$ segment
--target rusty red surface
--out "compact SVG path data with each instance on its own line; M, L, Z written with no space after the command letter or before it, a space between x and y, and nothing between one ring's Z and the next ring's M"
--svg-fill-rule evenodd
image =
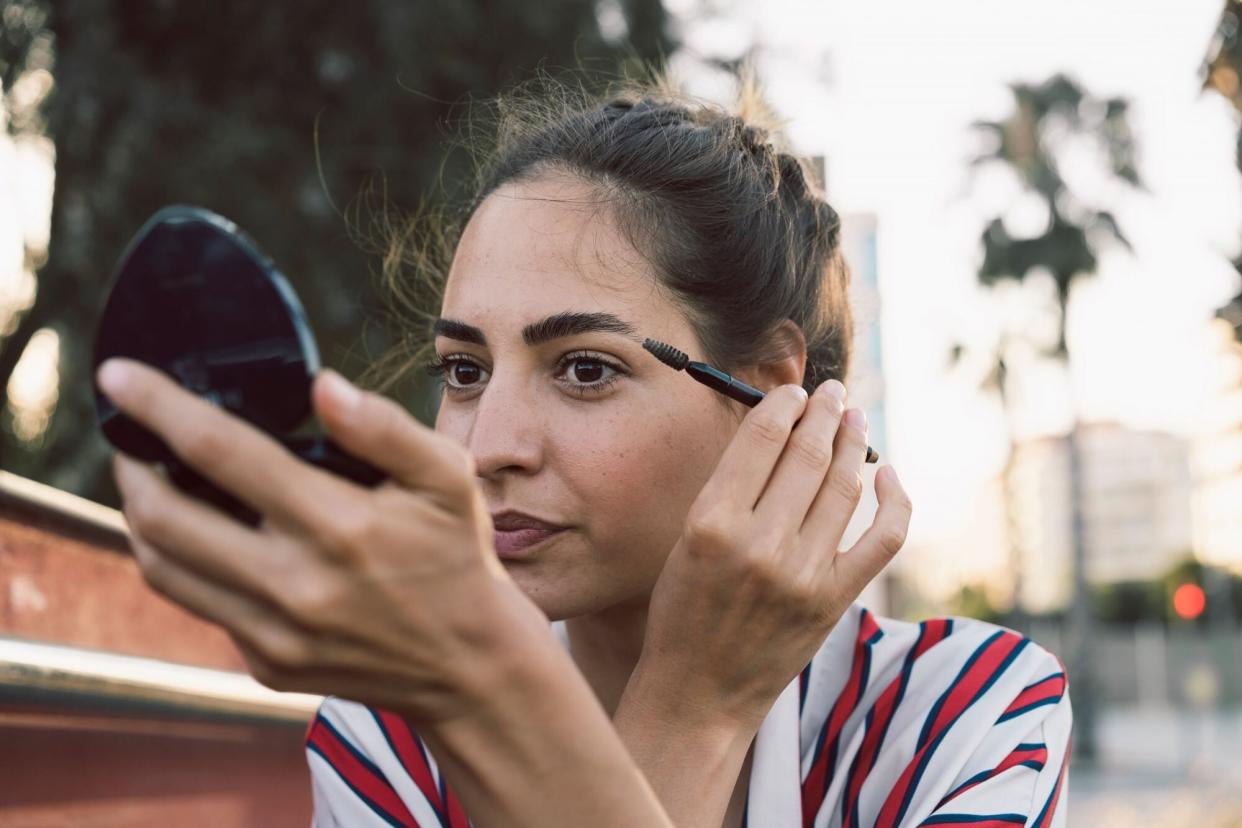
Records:
M139 702L126 707L91 697L0 687L0 825L33 828L48 826L235 826L250 828L310 825L311 811L309 780L303 750L304 724L231 718L195 718ZM56 516L25 505L0 502L0 635L226 670L244 670L244 662L225 633L165 600L145 585L121 535L83 532Z
M229 670L245 670L245 663L225 632L164 599L146 585L131 555L28 524L0 512L0 634Z

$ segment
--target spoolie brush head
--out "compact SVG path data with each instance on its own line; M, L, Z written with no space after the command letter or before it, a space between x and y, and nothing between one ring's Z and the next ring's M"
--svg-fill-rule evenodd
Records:
M650 352L663 363L676 370L683 370L689 362L689 358L687 354L665 343L648 338L643 341L643 347Z

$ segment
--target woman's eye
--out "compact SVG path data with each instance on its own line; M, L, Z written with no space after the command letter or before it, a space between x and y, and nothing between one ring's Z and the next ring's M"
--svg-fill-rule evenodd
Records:
M441 357L428 366L428 373L441 379L447 391L454 392L466 391L475 386L482 384L490 376L489 372L473 360L461 357Z
M619 366L601 358L590 355L572 354L563 358L557 376L564 376L567 385L576 393L582 395L588 392L600 392L616 381L623 373Z
M450 365L448 369L448 376L451 382L456 386L467 386L478 382L483 374L483 370L476 364L458 361Z
M571 370L575 380L583 383L592 384L598 382L605 374L607 367L601 362L597 360L583 359L574 360Z

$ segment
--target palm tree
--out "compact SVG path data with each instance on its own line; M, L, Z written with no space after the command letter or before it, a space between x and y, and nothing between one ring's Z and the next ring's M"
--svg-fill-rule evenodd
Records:
M1036 196L1047 209L1048 220L1040 233L1030 237L1014 237L999 215L991 220L982 234L983 260L977 275L981 285L990 288L1007 279L1022 283L1033 273L1050 274L1056 289L1056 339L1041 355L1061 362L1070 375L1065 320L1073 283L1096 272L1097 251L1110 244L1131 248L1111 213L1095 207L1078 197L1062 176L1056 159L1066 140L1088 139L1098 147L1110 174L1133 188L1142 189L1135 161L1135 144L1127 119L1128 101L1122 98L1095 98L1066 75L1058 74L1039 84L1012 83L1013 109L1000 121L977 121L972 127L993 145L972 160L972 169L999 164L1014 172L1024 192ZM1081 464L1076 408L1071 392L1070 405L1074 423L1068 435L1069 473L1067 483L1071 502L1073 591L1067 651L1068 669L1075 686L1076 755L1090 762L1096 754L1094 712L1090 654L1091 616L1085 569L1086 552L1081 503Z
M1005 357L1017 336L1009 331L1003 331L984 356L986 368L978 383L979 389L988 394L996 394L999 400L1005 432L1005 442L1008 450L1001 476L1001 491L1009 566L1012 577L1010 584L1010 609L1007 614L1006 622L1019 629L1024 628L1024 613L1022 597L1023 550L1013 485L1013 475L1016 443L1013 428L1012 396L1010 392L1010 369ZM948 362L949 370L961 370L971 348L960 342L951 346Z
M1242 112L1242 0L1226 0L1219 22L1201 71L1204 91L1211 89L1227 98L1238 112ZM1222 653L1221 664L1226 664L1229 657L1227 650L1235 635L1235 624L1230 608L1232 601L1228 577L1215 567L1205 571L1209 595L1211 624L1215 631L1216 649ZM1216 317L1224 320L1234 328L1235 341L1242 342L1242 290L1214 312ZM1235 161L1242 172L1242 129L1238 131ZM1242 274L1242 252L1231 261L1235 270ZM1231 673L1226 671L1226 682L1232 683ZM1227 683L1224 693L1229 694L1231 690Z
M1235 108L1242 114L1242 7L1242 0L1226 0L1220 20L1201 71L1203 78L1203 89L1216 91L1230 101ZM1218 310L1216 315L1234 324L1237 337L1242 342L1242 291ZM1238 131L1236 161L1237 165L1242 171L1242 129ZM1242 274L1242 253L1233 260L1233 267Z

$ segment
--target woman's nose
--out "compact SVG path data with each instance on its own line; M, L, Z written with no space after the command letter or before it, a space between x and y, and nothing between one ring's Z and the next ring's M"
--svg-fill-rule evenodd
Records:
M478 476L488 478L507 471L528 474L537 471L542 461L542 446L543 424L537 403L527 391L502 381L490 383L480 396L475 407L475 416L467 438L467 447L474 458Z

